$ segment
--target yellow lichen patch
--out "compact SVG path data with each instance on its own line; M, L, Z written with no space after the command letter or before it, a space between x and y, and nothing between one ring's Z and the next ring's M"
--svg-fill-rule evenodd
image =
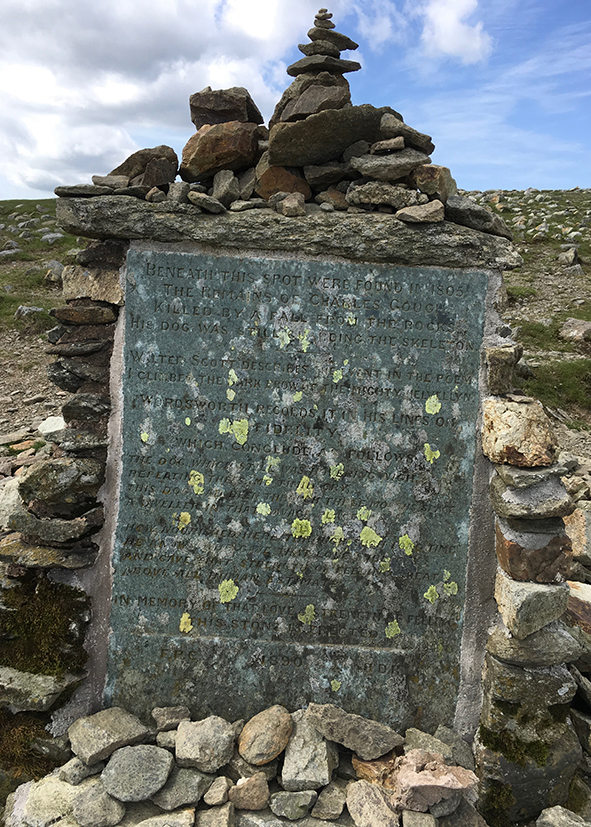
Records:
M293 398L294 402L298 402L301 401L303 396L303 392L301 391L299 391L293 394Z
M303 613L298 614L298 620L306 625L311 625L315 618L315 608L313 604L308 604L305 609Z
M326 508L322 516L321 520L322 524L330 524L334 523L336 518L336 514L335 510Z
M267 503L261 502L256 505L256 513L264 516L268 516L271 512L271 506Z
M280 350L288 346L291 340L292 336L291 330L288 328L283 328L278 331L278 337L280 344Z
M424 443L424 452L426 460L431 464L441 456L440 451L436 449L432 449L429 443Z
M338 383L343 377L343 373L342 369L337 369L333 371L333 381L334 383Z
M383 540L383 537L379 536L373 529L366 525L362 530L359 538L362 544L366 547L377 547L379 543Z
M303 578L304 575L303 572L299 571L296 571L296 575L300 578Z
M448 570L444 570L443 575L443 581L446 582L450 580L451 576L451 572Z
M266 473L263 477L263 481L266 486L271 485L273 481L273 477L272 477L267 474Z
M268 473L274 469L278 467L281 462L281 457L266 456L266 464L265 471Z
M334 692L338 692L342 686L342 682L338 680L334 679L330 682L331 690Z
M197 471L193 470L190 473L188 484L194 491L198 495L204 493L204 487L205 479L203 474Z
M344 532L342 527L336 526L330 539L330 540L335 543L335 546L338 546L341 541L344 540Z
M432 415L436 414L440 411L442 406L437 394L434 394L427 399L425 405L425 409L427 413Z
M311 330L306 328L303 334L298 334L298 338L301 344L302 350L306 354L308 350L310 345L309 337Z
M179 631L183 633L189 633L193 628L190 616L186 611L182 616L180 622L179 627Z
M178 515L175 511L172 518L174 523L180 531L184 530L191 522L191 515L187 512L182 512Z
M365 523L371 515L372 511L363 505L357 512L357 518Z
M218 589L221 603L228 603L235 599L239 591L239 587L235 584L233 579L228 579L218 585Z
M356 325L357 323L357 318L351 313L349 313L346 318L348 324L352 326Z
M300 519L296 518L292 523L291 528L291 533L294 538L305 538L310 536L312 532L312 527L310 521L305 519Z
M185 418L185 423L188 427L189 426L191 425L191 421L190 417L186 417L188 418Z
M381 561L379 563L379 569L381 573L385 573L391 570L390 562L391 564L391 559L392 558L388 557Z
M295 492L305 500L311 498L314 492L314 488L308 476L304 475L301 480Z
M447 596L452 596L458 594L458 584L453 581L443 583L443 588Z
M414 543L408 535L409 534L405 534L399 537L398 542L400 549L408 556L412 556L414 548Z
M344 464L340 463L330 467L330 477L336 480L340 480L343 475L345 471Z
M385 634L387 638L392 638L401 633L401 630L397 620L393 620L386 626L385 630Z
M423 595L424 598L432 604L439 598L439 594L435 586L431 585L428 589Z
M230 401L233 401L236 395L235 391L229 388L226 392L227 399Z
M228 375L228 384L230 387L239 382L238 377L234 369L230 369Z
M143 432L140 434L140 438L142 442L147 443L149 439L149 435L147 432Z
M233 434L235 439L238 444L243 445L247 442L249 425L248 419L233 420L231 424L229 419L225 418L220 421L218 430L220 434Z

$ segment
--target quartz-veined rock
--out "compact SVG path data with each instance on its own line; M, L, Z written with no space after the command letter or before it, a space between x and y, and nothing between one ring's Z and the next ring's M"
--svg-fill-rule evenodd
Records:
M540 402L533 400L520 402L498 399L488 399L484 401L482 439L483 451L488 458L497 463L507 463L523 467L546 466L552 465L557 455L557 442L549 420Z

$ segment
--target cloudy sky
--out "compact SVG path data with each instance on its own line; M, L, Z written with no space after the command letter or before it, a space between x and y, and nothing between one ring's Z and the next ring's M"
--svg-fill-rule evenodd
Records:
M3 0L0 10L0 199L49 197L57 184L89 182L91 174L105 174L138 148L165 143L174 147L178 154L194 130L189 118L188 95L205 87L247 86L267 120L289 79L284 68L301 56L296 45L305 41L319 0ZM363 70L349 76L354 104L391 105L414 127L433 136L436 147L432 162L448 166L464 189L591 187L591 5L586 0L334 0L329 4L338 30L360 42L357 52L342 55L362 62Z

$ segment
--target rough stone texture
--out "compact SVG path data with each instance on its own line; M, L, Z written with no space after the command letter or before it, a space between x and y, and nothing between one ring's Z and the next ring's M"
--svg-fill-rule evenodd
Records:
M370 261L396 264L511 269L521 264L521 258L506 240L444 222L432 225L409 227L391 216L381 214L361 215L323 213L307 216L305 223L296 223L276 214L257 210L197 220L192 205L177 205L173 211L167 204L151 204L111 197L90 201L83 199L59 199L57 203L58 222L71 234L95 237L102 236L172 242L190 241L242 250L279 251L340 256L355 261ZM529 464L552 464L553 458Z
M348 209L349 205L344 194L339 190L334 187L329 187L328 189L318 194L315 198L316 203L321 204L319 205L326 204L330 205L336 210L345 211Z
M381 138L386 139L401 137L405 139L405 145L413 147L422 152L428 155L435 151L435 146L432 141L430 136L422 133L404 123L401 117L389 111L382 116L380 124L380 128Z
M104 768L104 762L97 762L96 764L88 766L77 757L74 757L61 767L59 771L59 779L75 786L79 785L85 778L101 773Z
M144 174L149 163L154 159L163 159L178 168L178 157L171 147L162 145L152 148L141 149L130 156L120 165L110 172L108 176L126 176L130 181L135 178Z
M113 754L101 776L105 789L110 795L119 800L129 802L146 800L162 789L170 774L174 763L172 755L167 751L156 746L146 745L122 747Z
M515 367L522 355L523 349L521 345L505 344L505 345L486 348L485 354L488 370L487 380L489 393L495 395L502 395L512 391L515 383ZM427 167L418 169L427 169Z
M338 818L343 811L346 801L346 789L344 785L332 781L320 790L318 797L311 812L312 817L319 819L333 820Z
M438 199L422 204L401 209L396 212L396 218L409 223L427 223L444 221L444 211L443 204Z
M445 214L447 219L463 225L489 233L511 239L513 235L501 217L490 212L487 208L476 203L469 198L458 195L451 195L445 205Z
M125 814L125 806L107 794L101 781L97 779L93 784L80 791L73 802L72 814L81 827L113 827L119 823Z
M235 808L241 810L260 810L266 808L269 798L269 789L267 780L263 772L259 772L249 778L245 779L240 779L237 784L229 789L228 796L230 802L234 804Z
M333 771L338 765L339 759L338 751L334 744L324 738L313 724L305 710L298 710L290 716L293 723L293 730L285 751L281 780L283 788L290 792L322 788L330 782Z
M500 568L497 572L495 588L495 598L501 615L505 625L514 636L521 640L544 627L561 616L566 609L569 598L569 588L565 585L544 585L515 581L508 577Z
M110 175L104 176L96 175L92 175L92 181L94 185L99 186L108 187L113 189L117 189L128 186L129 182L128 176L124 175Z
M120 283L118 270L101 268L86 267L78 265L66 265L62 273L62 296L65 301L80 298L87 298L97 301L103 301L118 305L122 305L124 301L122 289Z
M388 154L393 151L401 150L405 148L405 142L403 136L399 136L394 138L390 138L385 140L379 141L371 145L370 150L370 154L376 154L380 155L384 154Z
M74 420L88 420L95 421L107 415L111 408L110 397L102 394L86 393L79 393L74 396L63 405L62 410L66 422Z
M579 694L585 701L588 707L591 709L591 681L587 678L572 664L570 667L570 672L577 684Z
M577 628L581 630L585 635L582 639L578 634L576 639L581 641L587 650L591 651L591 616L591 585L572 581L567 581L568 592L567 605L564 617L565 621L574 633Z
M181 722L178 727L176 743L176 757L178 765L182 767L194 767L206 773L212 773L229 762L232 756L234 747L234 730L231 724L217 716L211 716L206 719L196 722Z
M307 33L310 40L314 42L326 40L335 45L340 51L349 50L357 50L358 44L347 36L340 33L333 29L328 29L321 27L315 26ZM319 20L316 17L316 22Z
M104 186L96 186L93 184L81 184L77 185L58 186L54 189L54 193L59 197L82 197L87 198L113 194L113 188Z
M554 721L547 708L567 705L577 692L577 684L564 665L524 668L502 663L488 653L486 657L483 684L485 701L481 721L484 726L495 732L506 730L512 733L518 732L520 740L528 742L552 742L562 735L567 725L561 721ZM507 705L512 705L510 713L506 713Z
M170 811L187 804L196 804L211 786L214 780L214 776L203 773L197 769L173 767L172 771L165 784L156 794L151 796L153 802L165 811Z
M330 55L334 57L340 57L340 50L333 44L328 41L319 40L319 41L303 44L298 44L298 49L306 56L317 54L323 54Z
M510 465L496 465L497 472L505 484L513 488L525 489L533 485L537 485L547 481L548 479L562 476L569 473L569 469L565 463L560 462L550 467L522 468Z
M70 547L63 549L50 546L33 545L23 540L21 533L11 533L0 540L0 561L6 563L29 568L50 569L54 568L71 569L79 569L91 567L95 562L98 552L98 547L91 543L87 546L74 549Z
M586 753L591 753L591 717L577 709L571 709L570 714L570 718L580 743Z
M279 755L286 747L293 728L292 719L288 711L280 705L275 705L255 715L247 722L239 736L237 744L239 752L243 759L252 765L259 766L269 763Z
M226 211L226 207L217 199L204 193L193 191L188 192L188 198L190 203L200 208L202 211L213 214L221 214Z
M174 181L178 168L178 159L175 155L175 161L170 161L165 158L155 158L150 160L146 166L145 173L132 181L135 186L151 188L164 186Z
M289 194L276 205L276 211L282 215L291 217L306 216L305 197L301 192L294 192Z
M191 807L160 815L156 815L135 823L143 827L193 827L195 820L195 808ZM121 823L121 827L127 827L125 820Z
M176 739L177 733L176 730L159 732L158 732L156 736L156 745L165 749L167 749L174 753L176 748Z
M402 814L402 827L437 827L438 823L434 816L429 813L422 813L409 810L405 810Z
M322 111L329 109L340 109L351 104L350 91L347 85L335 85L327 86L317 84L311 85L296 98L289 101L281 113L280 120L284 123L303 119Z
M567 318L564 322L559 332L559 337L567 341L580 342L591 341L591 322L573 318Z
M355 61L351 61L333 57L329 55L316 54L304 57L287 67L286 70L289 76L296 77L301 74L312 72L328 71L337 74L343 74L360 70L362 65Z
M494 509L499 517L518 519L546 519L566 516L574 511L576 506L573 500L566 490L564 483L559 479L552 477L542 482L532 485L527 488L513 488L506 485L499 475L495 475L490 485L491 502Z
M234 805L230 802L210 810L200 811L196 813L195 827L234 827L235 819Z
M245 87L235 87L219 90L212 90L210 86L201 91L193 94L189 97L190 117L197 130L206 124L212 125L231 121L244 122L251 122L255 124L262 124L264 119L254 101Z
M210 128L205 126L189 139L183 150L179 173L182 179L190 183L210 178L223 169L238 170L252 166L256 162L258 151L258 128L256 124L232 121L225 123L217 124Z
M466 799L462 798L458 807L451 815L438 819L438 827L488 827L486 821L478 812L473 805L469 803Z
M496 463L506 463L524 467L549 466L553 464L557 451L557 443L549 420L540 402L534 401L520 403L498 399L489 399L484 402L482 440L483 450L487 457Z
M409 752L414 749L419 749L427 752L440 754L444 758L446 763L450 764L454 763L452 759L452 750L450 746L432 735L411 727L405 731L404 749L405 753Z
M455 766L447 766L440 755L419 749L415 749L395 760L393 772L384 785L394 790L393 799L397 808L421 812L432 811L435 805L453 798L455 808L459 802L459 796L473 790L477 783L477 778L473 772L464 768Z
M364 184L358 185L351 185L346 194L346 199L349 204L360 206L373 204L374 205L382 205L386 204L391 206L398 210L404 207L412 206L418 204L418 197L416 192L407 188L395 186L386 182L371 181Z
M135 744L145 738L149 730L133 715L118 707L113 707L99 712L87 717L78 719L68 730L72 751L85 763L90 765L109 757L115 750L125 746Z
M388 726L347 712L331 704L322 705L311 703L308 708L307 715L307 721L329 740L335 741L353 751L364 760L371 760L379 757L405 742L402 737Z
M157 730L160 732L176 729L181 722L186 720L190 720L191 717L189 709L185 706L176 706L174 707L155 707L151 713L156 725Z
M239 180L231 170L222 170L214 176L213 187L213 197L219 201L227 208L240 197L240 187Z
M116 321L117 317L117 313L111 308L94 304L76 305L70 304L50 310L50 315L63 322L75 325L90 325L109 324ZM134 202L123 201L122 203L128 206Z
M49 776L37 782L32 784L22 808L20 823L7 817L7 823L15 827L26 825L30 827L48 827L60 819L71 815L74 801L79 793L80 787L75 787L61 781L56 776Z
M475 767L474 755L470 744L462 738L460 734L453 729L449 728L444 725L440 724L434 733L434 737L442 741L450 747L452 751L452 763L474 771Z
M21 533L26 541L30 540L35 544L59 545L71 542L98 530L104 521L104 515L102 507L91 509L81 516L71 519L39 519L32 514L22 506L17 505L9 519L9 527Z
M588 821L570 810L558 805L544 810L540 815L536 821L536 827L578 827L581 825L588 824Z
M279 792L271 795L269 803L270 808L274 814L280 817L284 817L291 821L306 816L316 801L318 794L314 791L302 791L300 792Z
M233 784L232 780L224 776L217 776L209 788L205 793L203 797L204 802L210 806L219 806L226 803L228 800L228 793Z
M587 501L582 501L578 503L575 511L564 519L567 533L572 543L572 547L570 551L570 555L575 562L579 562L586 566L591 566L591 503Z
M280 121L285 121L289 119L283 115L288 109L291 113L295 113L295 108L300 106L300 98L304 107L307 99L311 104L319 100L315 93L310 93L310 98L304 98L310 88L318 86L327 91L323 92L322 96L326 95L330 97L333 93L327 92L334 87L343 91L335 93L335 100L341 96L346 97L350 102L350 90L348 82L345 78L339 75L324 71L319 73L306 73L298 75L291 84L283 93L269 122L269 129L272 129L274 125Z
M346 174L343 167L340 163L334 161L320 165L312 165L304 167L304 175L311 187L315 190L322 190L342 180Z
M255 169L255 192L263 198L268 199L273 195L280 192L289 193L299 192L304 195L305 201L311 197L311 188L299 170L292 170L279 166L272 166L269 161L269 155L267 151L261 158Z
M530 758L525 758L522 763L514 763L509 761L501 754L480 745L477 749L477 764L483 777L481 800L486 805L487 793L495 802L495 788L498 794L499 785L505 785L504 789L512 794L513 800L504 810L503 814L511 821L524 821L538 815L543 808L551 807L566 800L571 781L581 756L581 747L574 733L568 730L556 743L549 748L546 761L541 764Z
M564 523L559 518L542 522L529 520L508 522L498 519L496 523L496 554L501 567L513 580L532 581L540 583L563 582L572 570L571 541L564 529ZM531 531L528 523L539 529Z
M498 623L489 634L487 645L487 651L498 659L519 666L550 666L564 662L569 663L577 660L582 651L582 647L569 633L564 624L559 621L553 622L521 640L512 635L500 619Z
M231 778L235 782L242 778L248 778L260 771L264 772L266 777L269 781L275 778L277 774L278 759L264 765L258 767L247 762L240 756L237 748L235 748L232 756L229 762L223 769L224 774Z
M351 783L347 789L347 807L357 827L398 827L399 818L394 810L391 795L378 786L363 780Z
M420 165L430 163L430 158L423 153L411 148L407 148L386 156L369 155L353 157L350 162L352 167L365 176L382 181L394 181L404 177Z
M291 123L277 123L271 128L269 140L270 164L282 166L304 166L324 163L337 157L349 146L359 140L366 140L370 145L381 138L380 123L383 114L394 111L386 107L377 109L370 105L364 105L335 109L329 109L310 116L304 120Z
M417 167L410 175L410 179L420 191L432 196L436 196L438 200L445 204L450 196L457 194L457 186L455 181L451 175L449 168L432 164Z
M66 506L63 510L68 512L68 507L95 497L104 480L104 464L97 460L86 458L60 458L39 461L20 479L19 492L24 502L37 500L56 505L65 502Z
M11 712L45 712L51 708L66 690L71 689L81 681L84 675L78 675L66 674L60 677L19 671L7 666L0 666L0 704L9 708Z

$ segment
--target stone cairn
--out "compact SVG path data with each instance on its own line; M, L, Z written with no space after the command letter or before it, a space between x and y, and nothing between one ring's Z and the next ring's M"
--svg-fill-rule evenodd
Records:
M231 723L216 715L194 722L187 707L156 708L151 713L156 725L151 729L130 713L116 706L78 720L67 731L74 757L42 781L23 784L7 800L4 827L47 827L55 823L77 827L114 827L119 824L154 827L278 827L292 823L308 827L398 827L402 816L402 827L486 827L471 803L477 781L471 749L451 730L441 726L434 737L410 728L404 738L387 726L344 711L337 706L312 704L291 714L279 704L260 712L248 721Z
M298 46L304 57L288 67L287 73L295 79L283 94L266 129L260 111L244 87L213 91L210 86L190 97L190 117L197 130L184 147L180 167L175 152L166 145L138 151L106 176L93 175L93 185L57 186L56 195L63 197L132 196L152 203L169 202L194 205L196 215L270 208L287 217L304 216L315 210L354 213L380 211L415 226L447 221L510 239L511 234L501 218L460 194L448 168L431 164L429 155L436 149L430 137L405 124L400 113L389 107L352 106L349 85L344 75L362 68L357 62L340 58L341 51L358 49L357 43L335 29L331 14L322 7L308 33L310 42ZM183 183L176 182L177 167Z

